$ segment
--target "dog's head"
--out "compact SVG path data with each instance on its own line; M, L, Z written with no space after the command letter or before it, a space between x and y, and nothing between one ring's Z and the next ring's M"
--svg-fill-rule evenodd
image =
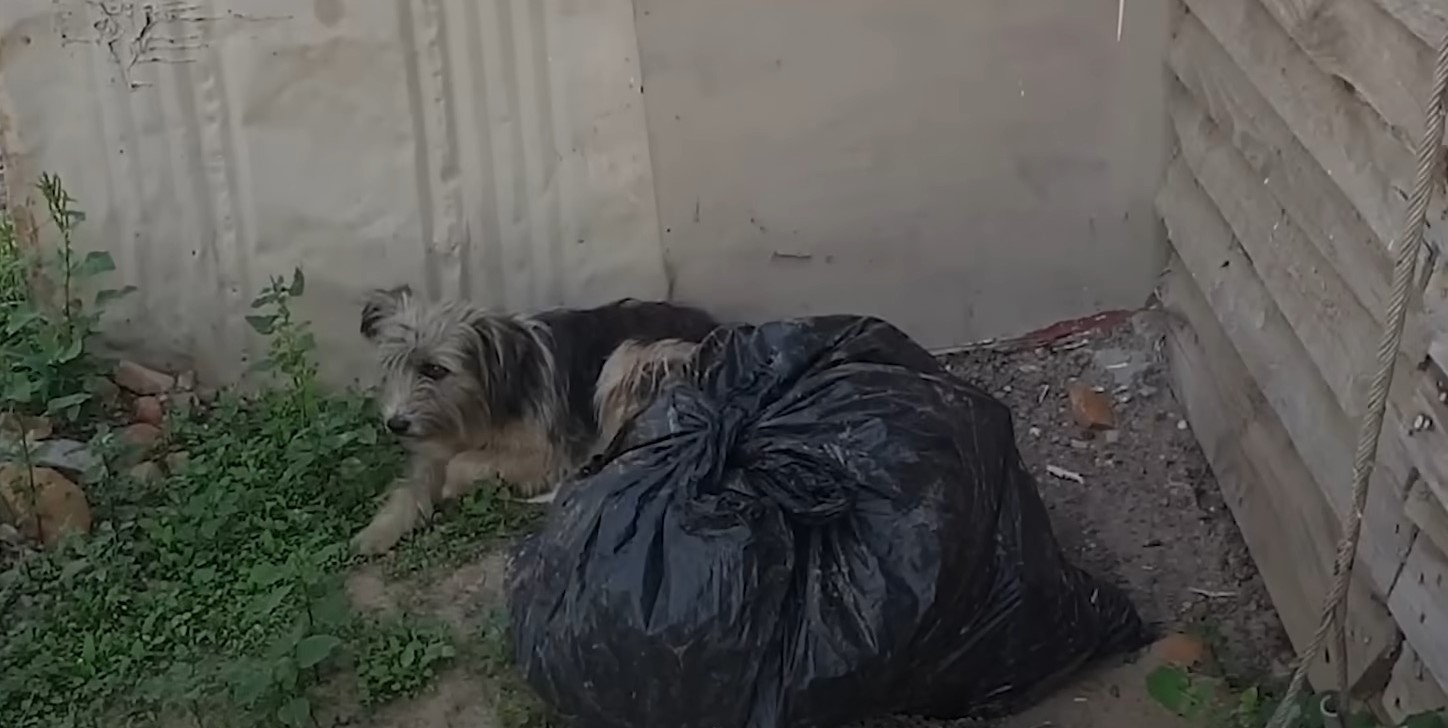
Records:
M470 433L486 426L508 402L507 376L519 364L510 360L520 348L518 338L527 334L519 324L458 303L431 303L418 300L407 286L378 290L369 293L361 312L360 331L376 348L381 369L377 403L388 429L412 446L430 442L466 442Z

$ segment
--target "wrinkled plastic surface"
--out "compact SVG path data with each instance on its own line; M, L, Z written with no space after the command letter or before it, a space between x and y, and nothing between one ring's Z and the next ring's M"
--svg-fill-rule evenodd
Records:
M530 686L580 728L753 728L833 726L879 714L906 713L935 717L987 717L1019 709L1092 658L1141 646L1145 629L1125 595L1064 561L1034 483L1016 451L1011 415L1000 401L946 373L932 356L891 325L870 317L832 316L720 329L700 348L697 378L671 385L587 472L564 487L544 528L520 547L510 579L510 612L516 656Z

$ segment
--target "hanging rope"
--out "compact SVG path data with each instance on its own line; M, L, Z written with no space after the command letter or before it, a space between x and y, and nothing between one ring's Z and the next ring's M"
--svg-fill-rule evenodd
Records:
M1431 95L1425 107L1425 128L1418 147L1417 178L1396 253L1391 296L1377 359L1377 366L1369 393L1369 406L1362 419L1352 475L1352 505L1343 516L1334 569L1334 579L1322 609L1321 622L1308 647L1300 657L1287 692L1268 724L1268 728L1288 728L1288 721L1295 717L1295 706L1304 686L1307 673L1332 631L1335 636L1338 686L1336 713L1345 721L1350 713L1346 642L1346 597L1359 544L1362 518L1383 424L1384 413L1402 337L1409 293L1424 235L1428 203L1433 189L1445 124L1445 91L1448 87L1448 36L1439 45Z

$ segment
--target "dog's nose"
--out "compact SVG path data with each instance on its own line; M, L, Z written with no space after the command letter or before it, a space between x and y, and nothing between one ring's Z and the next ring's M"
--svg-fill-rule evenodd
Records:
M410 426L410 421L404 417L398 416L387 418L386 424L387 428L393 433L399 435L405 434L408 430Z

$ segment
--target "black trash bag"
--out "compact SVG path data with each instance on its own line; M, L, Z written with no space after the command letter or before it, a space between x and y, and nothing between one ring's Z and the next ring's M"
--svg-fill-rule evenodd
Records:
M543 529L519 547L508 584L514 654L527 681L548 704L583 728L765 728L836 726L875 715L898 713L935 717L992 717L1022 708L1091 659L1144 646L1147 631L1125 595L1064 561L1041 500L1015 446L1011 414L999 400L949 374L923 349L888 323L866 317L831 316L716 330L697 354L697 376L673 383L618 437L601 461L564 486Z

